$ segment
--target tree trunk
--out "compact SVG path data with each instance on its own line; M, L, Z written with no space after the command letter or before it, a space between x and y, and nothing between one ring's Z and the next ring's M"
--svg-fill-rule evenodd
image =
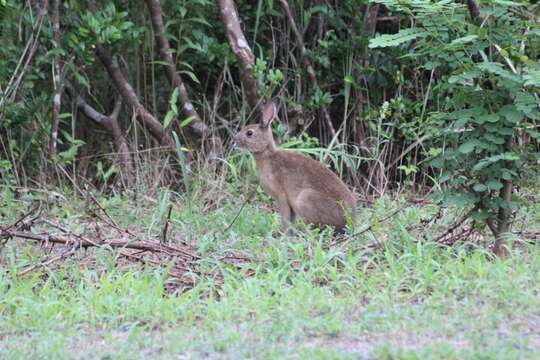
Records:
M498 257L506 257L509 253L509 245L506 241L508 238L511 231L512 219L511 220L512 215L510 206L513 189L513 182L511 178L507 180L503 180L503 186L499 194L499 198L504 206L500 206L497 216L497 226L494 225L492 221L488 220L488 225L495 237L495 241L493 251ZM505 144L505 151L510 151L513 144L513 138L509 137Z
M369 4L367 7L365 17L364 15L363 35L366 37L372 37L375 33L380 5L378 4Z
M495 241L493 251L496 255L503 258L507 256L509 253L508 245L506 241L511 231L511 210L509 207L513 188L513 184L512 180L503 180L503 187L500 191L499 197L506 206L499 209L497 221L497 229L495 234Z
M174 88L178 88L178 92L182 110L185 116L193 118L190 126L196 133L204 138L211 137L210 142L215 145L211 151L218 155L223 154L223 148L221 139L216 135L212 131L202 120L190 99L186 88L180 75L177 71L175 63L173 59L169 42L165 34L165 27L163 21L163 12L159 0L145 0L150 13L153 28L160 55L166 63L166 71L167 77L170 83Z
M253 73L254 61L254 56L241 28L238 14L233 0L217 0L222 20L225 26L226 34L232 50L238 61L240 69L240 75L248 101L252 109L256 108L260 102L260 98L258 93L259 87L258 81Z
M62 92L60 80L62 69L62 65L60 56L58 53L53 56L53 73L52 77L54 92L52 107L52 123L49 144L49 156L54 156L57 151L57 142L60 119ZM60 0L54 0L52 10L53 36L54 46L55 50L59 50L61 45L60 18Z
M473 22L477 22L477 21L480 17L480 9L478 5L475 0L466 0L467 7L470 15Z

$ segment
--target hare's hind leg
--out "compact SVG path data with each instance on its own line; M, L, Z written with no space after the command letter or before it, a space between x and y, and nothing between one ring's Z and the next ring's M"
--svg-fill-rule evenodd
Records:
M310 189L303 189L298 195L292 204L293 211L299 216L303 218L305 222L315 224L320 226L325 225L331 225L339 229L343 228L345 225L345 221L344 212L341 206L332 198L314 190Z

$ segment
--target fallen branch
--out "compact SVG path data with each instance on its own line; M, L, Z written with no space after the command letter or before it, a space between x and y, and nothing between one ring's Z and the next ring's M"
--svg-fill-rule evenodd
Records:
M377 219L373 221L367 226L361 230L352 234L352 235L337 238L336 240L331 243L328 247L336 246L336 245L347 242L369 231L374 227L376 223L383 223L392 218L397 214L406 208L400 208L393 211L389 214L381 219ZM358 248L353 251L358 251Z
M141 241L131 243L122 241L113 240L106 243L104 242L97 242L83 237L75 239L70 236L46 234L35 234L30 232L7 230L2 230L2 236L6 236L12 238L16 238L29 240L33 240L47 244L51 243L67 245L75 244L81 247L87 248L88 247L96 247L109 246L113 248L127 248L141 250L153 250L154 248Z
M77 249L75 246L69 250L62 253L38 264L32 265L27 267L23 270L21 272L17 273L17 276L22 276L38 268L45 267L57 261L69 256L73 255Z
M18 277L66 258L72 255L81 248L112 249L122 258L132 261L136 261L156 267L171 264L168 273L170 278L166 285L167 290L176 291L187 291L195 285L196 279L193 275L215 278L217 287L221 286L223 279L221 272L222 268L219 264L227 264L241 270L241 263L253 261L249 256L229 254L209 259L217 262L214 269L207 271L199 270L199 262L201 258L196 254L196 248L182 244L165 244L156 239L137 240L132 233L119 227L111 218L107 224L119 232L128 239L104 239L98 234L98 239L72 233L69 229L49 219L38 219L39 215L29 218L35 209L24 214L12 224L4 227L0 227L0 239L2 244L11 239L36 242L43 245L59 244L69 248L40 262L29 266L17 273ZM31 231L31 226L43 223L63 232L60 235L42 231L38 233Z
M433 241L437 243L441 243L441 242L445 243L447 242L442 240L445 239L457 229L466 221L468 220L474 211L478 210L478 206L476 206L470 210L457 221L443 232L443 233L436 237Z

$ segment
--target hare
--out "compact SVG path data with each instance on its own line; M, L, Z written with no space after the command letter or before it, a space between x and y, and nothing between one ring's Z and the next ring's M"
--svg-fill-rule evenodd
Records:
M263 189L276 201L283 227L287 228L288 224L295 221L297 216L302 218L307 223L321 227L325 225L330 225L340 232L345 227L347 210L354 222L356 211L356 199L343 182L330 170L317 161L301 154L281 149L277 147L272 135L271 124L277 115L277 106L273 101L262 105L262 115L260 124L249 125L240 130L234 137L234 141L237 147L251 152L255 158L258 180Z

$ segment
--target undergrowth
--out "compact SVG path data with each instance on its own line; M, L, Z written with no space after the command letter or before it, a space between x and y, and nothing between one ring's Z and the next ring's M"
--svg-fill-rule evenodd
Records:
M300 224L294 235L282 234L277 217L261 193L245 203L248 197L232 187L228 196L217 197L198 184L189 198L163 189L152 195L128 194L105 197L97 195L97 199L115 221L142 237L159 237L166 219L168 205L172 204L168 242L185 242L197 248L201 266L211 268L220 267L224 282L218 284L213 277L198 276L196 287L186 292L167 293L167 264L157 269L138 264L122 264L114 252L100 249L92 262L84 261L85 251L22 276L14 275L30 264L38 263L50 249L11 239L4 244L0 254L0 358L7 358L256 358L367 358L390 359L537 358L540 354L540 297L537 286L540 275L540 247L516 236L514 249L508 260L494 259L486 248L491 239L464 239L451 246L440 246L430 241L460 214L458 209L444 209L434 225L427 225L440 209L434 205L415 206L402 199L382 198L359 210L359 230L371 227L359 235L337 238L328 230L309 229ZM4 188L2 192L2 224L9 224L41 198L44 217L54 219L80 235L95 231L96 222L85 210L91 204L66 189L53 196L49 193L17 192ZM540 208L532 201L516 218L516 229L539 230ZM252 260L238 268L218 263L215 256L229 252L241 253ZM402 209L387 221L380 220L396 209ZM242 205L243 209L232 224Z

